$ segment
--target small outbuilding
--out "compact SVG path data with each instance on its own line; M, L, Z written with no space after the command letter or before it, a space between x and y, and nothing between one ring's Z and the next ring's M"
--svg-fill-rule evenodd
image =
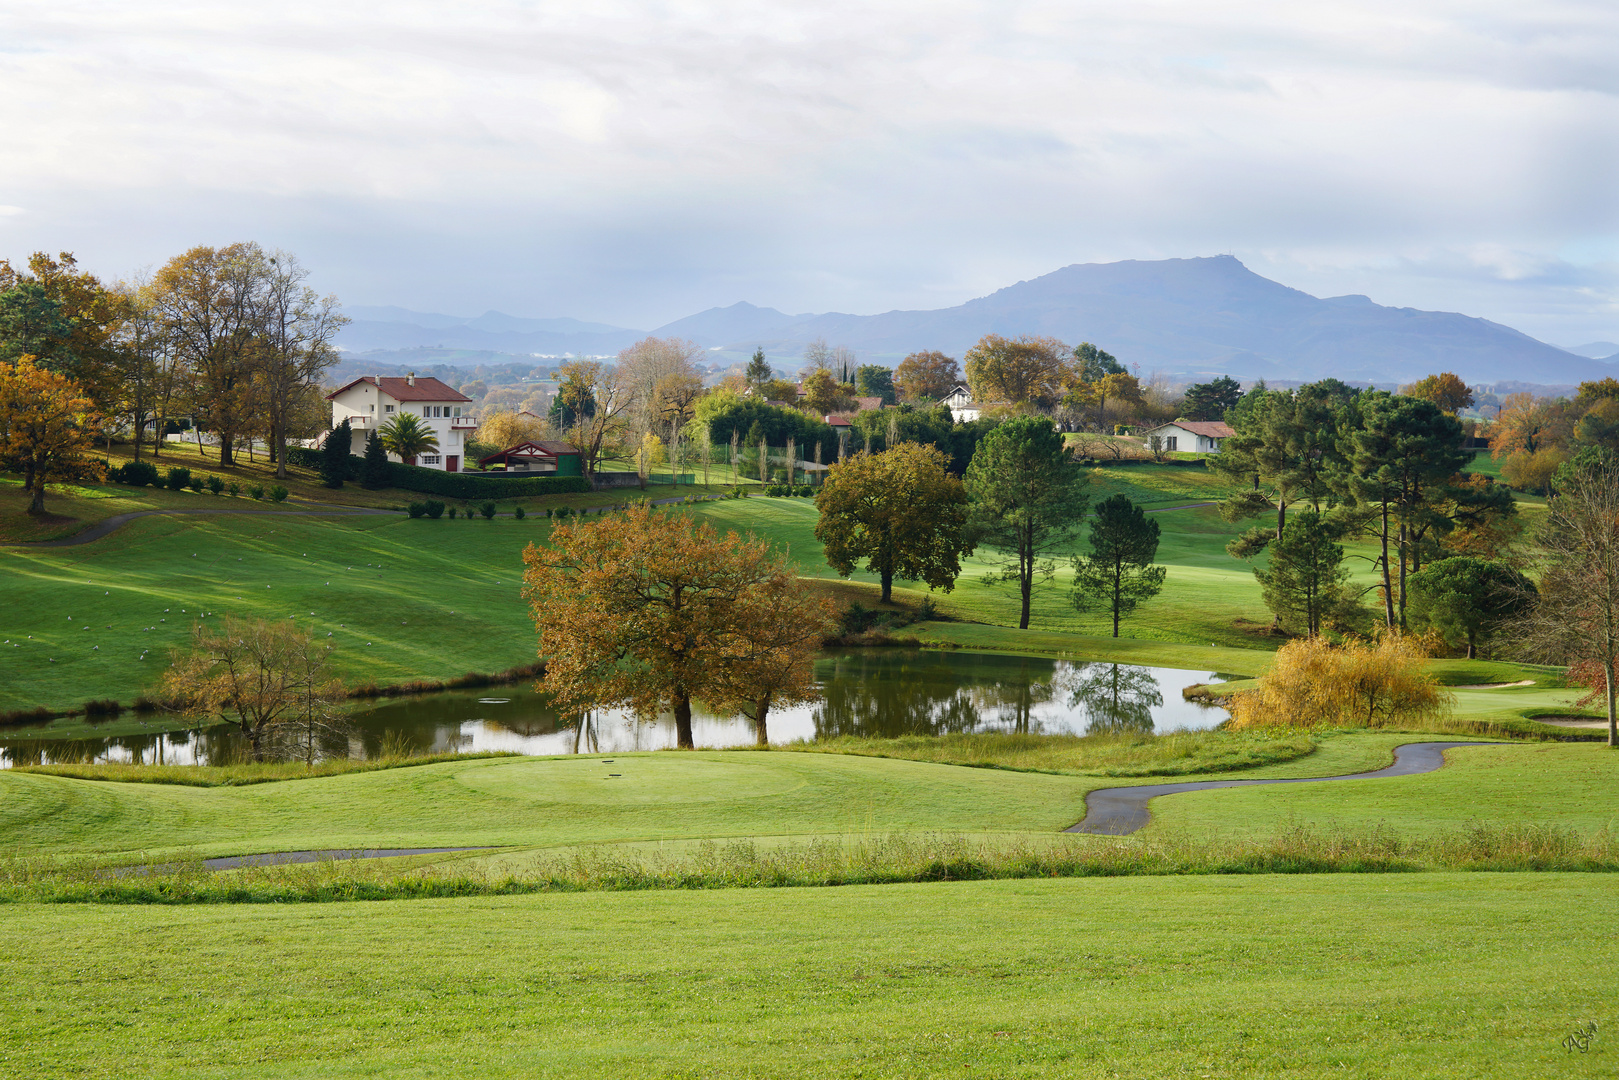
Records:
M498 469L510 473L568 476L583 476L579 452L572 444L556 441L527 441L480 459L480 467L487 470Z

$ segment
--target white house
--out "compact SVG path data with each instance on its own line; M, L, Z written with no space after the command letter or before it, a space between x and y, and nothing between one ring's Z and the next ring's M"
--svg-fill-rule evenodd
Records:
M1222 421L1199 421L1177 420L1143 431L1141 436L1150 447L1153 436L1159 437L1162 442L1161 449L1168 451L1203 453L1219 453L1222 441L1236 433Z
M970 422L978 419L985 408L1006 406L1007 402L992 402L980 403L973 400L969 387L965 384L959 384L940 401L951 409L953 420L958 423Z
M352 431L354 455L363 455L370 433L381 428L397 415L408 413L417 417L437 438L438 450L405 463L452 472L461 471L465 438L478 427L477 420L470 415L471 399L436 378L418 378L412 373L405 377L364 376L340 388L327 396L332 405L332 424L334 428L347 419ZM390 455L391 460L399 461L398 455Z

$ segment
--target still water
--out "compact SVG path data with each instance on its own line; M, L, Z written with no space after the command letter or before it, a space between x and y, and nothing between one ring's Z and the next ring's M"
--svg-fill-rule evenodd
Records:
M1180 689L1193 683L1223 681L1227 676L1209 672L999 655L884 649L830 653L816 663L824 699L812 705L771 711L767 723L773 744L842 736L880 737L996 731L1039 733L1149 733L1215 727L1228 715L1184 701ZM579 724L553 710L544 696L523 685L481 691L451 692L390 700L352 714L350 732L324 741L324 755L369 758L409 748L419 752L506 750L535 755L660 749L676 745L672 716L643 720L622 712L604 711ZM106 761L185 764L242 760L243 742L227 725L199 730L97 739L0 741L0 764ZM756 741L751 723L741 717L717 715L695 705L693 724L698 747L745 746Z

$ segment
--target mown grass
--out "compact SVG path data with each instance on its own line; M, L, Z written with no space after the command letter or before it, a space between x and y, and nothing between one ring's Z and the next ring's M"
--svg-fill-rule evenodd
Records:
M1316 741L1305 732L1229 733L1217 731L1176 731L1162 735L1055 735L1004 733L984 733L878 738L841 737L814 742L795 743L779 748L788 751L858 755L990 768L1116 777L1175 776L1246 769L1294 760L1315 751Z
M18 1075L108 1077L827 1077L1282 1077L1583 1077L1612 1072L1615 1050L1607 1035L1614 958L1597 923L1619 896L1619 879L1603 874L1398 874L1169 876L952 882L821 889L653 890L430 899L409 903L129 906L22 904L7 907L0 942L0 1068ZM1567 1053L1559 1043L1575 1024L1594 1017L1605 1032L1587 1055Z

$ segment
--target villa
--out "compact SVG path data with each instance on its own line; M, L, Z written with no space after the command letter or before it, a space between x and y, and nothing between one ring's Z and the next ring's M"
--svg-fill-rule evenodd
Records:
M1231 427L1220 421L1199 421L1177 420L1169 423L1162 424L1142 432L1140 437L1149 445L1154 436L1161 438L1161 449L1172 452L1219 453L1222 441L1236 434Z
M353 439L352 454L363 455L370 433L384 426L397 415L408 414L416 416L437 438L438 450L403 463L452 472L461 471L464 441L478 427L478 421L470 415L471 399L436 378L419 378L412 373L405 377L363 376L326 396L332 404L332 422L334 429L346 419L350 425ZM390 455L390 460L402 460L396 455Z

